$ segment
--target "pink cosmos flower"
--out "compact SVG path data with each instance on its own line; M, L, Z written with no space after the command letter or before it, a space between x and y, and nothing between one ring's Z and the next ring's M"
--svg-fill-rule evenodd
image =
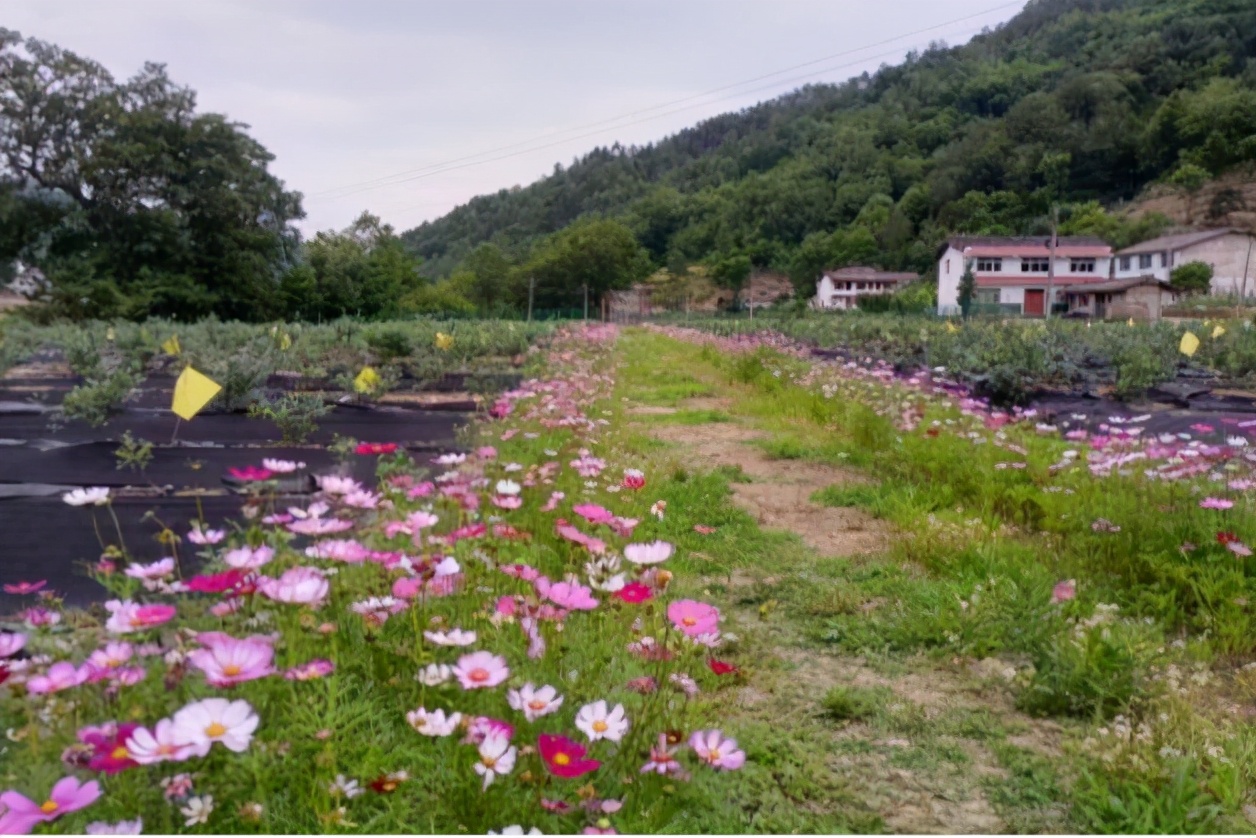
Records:
M523 502L519 495L497 495L492 498L492 503L499 508L506 510L513 510L521 508Z
M351 539L331 539L321 541L305 549L306 557L339 561L347 563L359 563L365 561L369 554L368 550L358 541Z
M540 572L536 569L528 565L522 564L502 565L499 570L508 575L526 581L530 582L534 581L540 577Z
M328 595L330 587L326 577L315 568L299 566L285 571L279 578L261 577L258 581L258 590L267 597L273 600L290 604L306 605L316 608L320 607Z
M135 835L142 834L143 821L141 816L132 821L122 821L112 824L102 821L96 821L88 824L85 828L85 835Z
M1239 540L1233 540L1224 545L1235 555L1244 558L1254 555L1252 549Z
M227 551L223 555L223 560L229 567L242 570L255 570L270 562L274 556L273 548L266 546L254 548L246 546Z
M275 673L273 665L274 649L270 644L249 639L242 640L224 635L214 636L205 648L194 650L186 656L189 662L204 673L209 684L221 688L268 676ZM218 633L204 633L199 638L205 638Z
M425 583L423 579L415 577L403 577L394 581L392 588L392 596L399 599L413 599L424 587Z
M640 773L655 773L661 775L675 775L682 776L686 773L682 765L676 757L679 748L669 745L667 733L660 733L656 745L651 746L649 760L640 768Z
M3 585L3 589L5 593L13 595L26 595L36 593L46 586L48 580L40 580L32 582L28 581L23 581L16 583Z
M467 733L461 743L477 745L483 742L486 738L493 737L504 738L508 740L513 738L515 731L514 726L505 721L485 716L477 716L468 718L467 727Z
M1233 501L1226 499L1212 497L1208 497L1199 502L1199 507L1204 509L1227 510L1233 507L1234 503Z
M0 632L0 658L4 658L11 657L23 649L27 641L27 637L24 633L10 632Z
M550 773L562 778L573 778L582 776L598 769L601 764L598 760L586 759L587 749L578 743L563 736L541 734L538 741L538 750Z
M1069 579L1058 583L1054 586L1051 600L1053 604L1057 604L1072 600L1076 597L1076 584L1075 580Z
M477 449L476 453L477 457L483 460L491 460L496 458L498 453L496 448L492 446L484 446Z
M108 631L119 634L145 630L168 622L176 616L176 610L174 606L159 604L139 604L129 600L123 601L111 600L105 603L105 607L111 614L105 625Z
M454 667L453 672L464 690L495 687L506 680L509 675L509 669L505 658L486 651L481 651L462 655Z
M285 679L289 680L304 681L313 680L327 676L334 671L334 666L330 661L323 659L315 659L287 670L284 674Z
M150 564L132 564L127 567L124 572L128 577L145 580L163 579L171 575L175 569L175 560L171 557L167 557Z
M602 540L586 535L563 519L557 519L556 524L556 531L558 535L565 539L584 547L594 554L600 554L605 552L606 546Z
M199 525L195 525L189 532L187 536L188 541L195 544L203 546L212 545L219 543L227 536L225 530L211 529L204 529Z
M674 548L670 543L660 540L647 544L630 544L624 547L624 558L636 565L651 565L661 563L672 556Z
M667 615L677 629L692 637L718 630L719 612L714 606L692 600L685 599L671 603L668 608Z
M86 766L91 770L109 774L117 773L139 764L129 752L126 743L140 725L133 723L118 724L110 722L100 726L85 727L78 732L78 740L92 749Z
M578 583L561 582L550 585L543 595L562 608L576 610L594 610L597 606L599 601L592 597L590 588Z
M37 606L25 610L20 615L30 628L37 628L58 625L61 621L61 616L58 612L42 607Z
M721 770L735 770L743 767L746 757L744 751L739 750L735 739L725 738L720 730L714 729L707 731L697 731L690 737L689 744L699 758L712 767Z
M192 750L190 745L177 743L174 725L171 719L159 720L151 731L143 727L137 727L126 741L126 748L133 760L142 765L148 765L166 761L182 761L191 756Z
M598 524L609 523L614 517L613 513L601 506L596 504L575 504L572 511L594 524Z
M287 524L286 528L291 532L296 534L313 536L328 535L346 531L353 527L353 521L332 518L312 517L308 518L295 520Z
M541 512L550 512L555 510L559 502L565 498L565 493L556 491L551 493L550 497L547 501L545 505L541 507Z
M239 569L233 569L215 574L194 576L185 583L188 590L192 592L215 594L233 590L240 586L246 580L246 572Z
M435 490L435 484L430 481L423 481L407 491L407 498L412 500L430 496Z
M101 794L98 782L92 781L82 784L74 777L65 777L54 785L48 798L42 803L36 803L15 790L9 790L0 795L0 803L4 808L0 818L0 834L27 834L38 824L49 822L65 814L83 809L98 799Z
M103 649L98 649L90 655L85 664L90 673L88 680L93 682L98 681L110 676L113 671L118 669L130 660L134 654L134 648L130 643L115 641L109 641Z
M645 474L642 471L635 469L625 469L623 474L622 487L632 490L641 490L646 484Z

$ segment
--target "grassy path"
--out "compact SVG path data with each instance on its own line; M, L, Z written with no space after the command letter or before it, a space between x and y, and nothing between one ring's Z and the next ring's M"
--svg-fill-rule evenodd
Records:
M626 428L625 442L662 481L653 486L667 502L667 516L718 529L709 535L692 534L691 559L704 574L706 593L733 606L731 631L740 636L737 659L746 661L746 684L722 698L759 771L746 773L731 797L756 830L939 832L1068 831L1074 828L1061 792L1069 774L1060 747L1064 731L1060 724L1031 718L1015 711L999 661L952 660L893 648L888 637L881 653L845 653L824 638L834 617L859 620L896 607L894 590L923 583L921 570L896 554L894 525L875 517L859 501L877 497L874 477L848 465L825 422L752 385L731 382L708 352L652 335L631 331L621 339L617 422Z

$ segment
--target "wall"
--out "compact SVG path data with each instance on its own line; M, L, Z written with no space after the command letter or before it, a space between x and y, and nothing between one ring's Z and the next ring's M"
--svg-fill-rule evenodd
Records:
M958 302L958 291L960 279L964 270L964 259L962 254L953 247L948 247L939 261L938 270L939 283L938 296L938 315L950 315L960 313Z
M1238 294L1243 287L1244 263L1248 258L1249 237L1239 234L1232 234L1207 241L1181 251L1176 265L1194 261L1201 261L1212 265L1214 273L1210 289L1213 294ZM1246 291L1248 296L1256 295L1256 244L1253 244Z

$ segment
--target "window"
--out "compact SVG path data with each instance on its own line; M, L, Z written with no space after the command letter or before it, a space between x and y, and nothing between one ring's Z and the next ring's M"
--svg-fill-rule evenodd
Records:
M1022 272L1029 273L1044 273L1048 271L1048 259L1035 258L1023 260L1021 266Z
M1141 269L1147 269L1152 267L1152 254L1139 254L1139 263L1138 267Z
M1095 273L1096 263L1094 259L1075 259L1070 261L1070 273Z
M977 263L976 270L980 272L1001 272L1002 268L1002 263L1001 259L982 259L978 258Z
M1161 252L1161 266L1165 267L1169 266L1169 256L1168 252Z
M1082 306L1087 306L1089 303L1089 294L1081 294L1076 296L1077 305Z
M945 271L948 275L951 271L950 260L949 258L945 260Z
M980 305L998 305L1000 297L1000 290L996 288L994 289L977 289L975 293L975 301Z
M1122 271L1126 271L1130 270L1131 266L1131 257L1125 256L1120 258L1120 268Z

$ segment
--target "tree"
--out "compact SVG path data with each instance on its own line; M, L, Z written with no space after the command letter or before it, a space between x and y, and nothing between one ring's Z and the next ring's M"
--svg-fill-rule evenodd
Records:
M958 288L958 302L964 320L969 317L976 290L976 281L972 261L967 261Z
M483 314L492 313L504 305L511 268L511 263L496 244L487 242L478 246L466 259L463 268L472 275L467 287L469 298Z
M374 215L364 211L350 226L339 232L321 231L301 249L302 264L288 273L279 287L288 307L285 316L307 319L331 319L342 316L387 317L401 313L401 299L424 283L419 274L419 262L404 247L391 228Z
M1186 223L1190 224L1194 217L1194 204L1198 194L1209 178L1209 172L1202 167L1192 163L1183 163L1172 174L1169 178L1169 182L1183 192L1187 198Z
M0 236L0 261L20 260L41 270L52 286L46 301L57 314L136 317L151 315L190 318L210 314L239 319L266 319L279 312L281 276L291 266L300 237L291 222L303 217L299 197L266 170L273 157L238 125L217 114L196 114L194 92L171 82L162 65L148 64L129 81L118 83L102 66L53 45L0 28L0 194L0 223L14 231Z
M1175 291L1188 294L1205 294L1210 291L1213 274L1213 267L1207 263L1198 261L1192 261L1174 268L1170 276L1170 282Z
M522 273L536 279L536 302L539 307L577 307L582 304L584 292L587 286L590 309L594 311L605 291L626 288L649 273L649 258L627 227L618 221L591 218L580 220L538 243Z
M733 291L733 299L736 299L752 270L752 263L749 257L741 254L721 259L711 266L710 271L711 278L720 286Z

